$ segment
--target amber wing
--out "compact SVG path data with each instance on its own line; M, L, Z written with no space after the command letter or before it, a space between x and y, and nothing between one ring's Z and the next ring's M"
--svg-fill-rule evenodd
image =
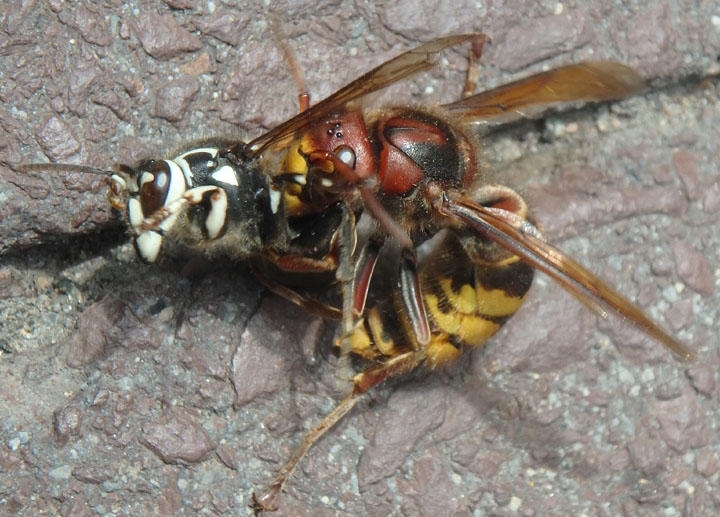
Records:
M528 223L525 229L516 222L505 217L505 211L481 206L459 196L453 198L444 197L441 211L452 216L519 257L528 264L545 273L554 279L564 288L603 317L607 315L604 308L609 308L621 316L630 320L682 358L688 360L693 357L693 353L645 315L638 307L599 278L560 250L547 243L534 234L535 228Z
M520 118L532 116L552 105L565 102L582 101L599 101L623 98L640 90L643 86L643 80L632 68L616 62L606 61L589 61L577 64L564 66L545 72L533 75L443 106L447 110L457 115L466 122L483 121L502 123Z

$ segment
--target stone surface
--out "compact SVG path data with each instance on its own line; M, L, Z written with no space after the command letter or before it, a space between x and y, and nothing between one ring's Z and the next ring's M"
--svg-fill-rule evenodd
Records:
M679 452L683 452L691 448L698 448L707 445L709 438L709 432L705 415L698 401L697 396L692 390L687 389L682 396L668 401L658 401L653 408L653 413L659 421L661 426L661 435L668 445Z
M145 51L156 59L168 59L180 56L185 53L191 52L201 49L203 44L197 36L183 28L171 14L162 15L144 12L134 20L135 33Z
M704 254L685 241L679 241L673 244L673 254L678 274L685 283L694 290L705 296L711 296L714 289L714 282L712 273Z
M182 76L173 80L158 90L156 98L155 115L170 121L178 121L182 119L196 94L200 88L200 83L195 77L189 76Z
M178 463L189 464L196 463L206 458L214 448L210 438L199 423L195 422L185 415L172 415L167 420L160 422L153 422L143 425L140 441L161 458L164 462L173 464Z

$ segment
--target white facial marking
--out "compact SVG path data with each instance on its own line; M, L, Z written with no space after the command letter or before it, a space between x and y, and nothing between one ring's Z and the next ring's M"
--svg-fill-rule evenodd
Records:
M176 158L185 159L189 155L199 153L205 153L209 154L214 158L218 156L219 149L214 147L201 147L203 148L198 148L187 151Z
M162 236L154 231L144 231L136 237L136 243L137 249L142 258L148 262L153 262L156 260L159 253L162 241Z
M146 183L154 181L155 178L154 175L148 172L143 172L138 182L139 187L141 187Z
M125 180L120 176L116 174L112 174L111 176L111 180L121 189L119 190L127 190L127 184Z
M206 220L205 225L210 239L217 238L225 223L227 208L227 195L223 189L217 189L219 190L211 195L211 207Z
M141 205L137 198L130 198L127 205L128 215L131 226L135 229L139 228L144 218Z
M210 175L214 180L234 186L238 186L237 176L236 176L235 172L231 166L225 165L217 170Z
M294 178L295 183L296 183L300 185L306 185L306 176L303 174L295 174L293 180Z
M135 193L139 192L139 187L138 183L137 178L133 178L128 181L124 180L121 176L120 180L121 178L126 184L128 193L132 194Z
M270 186L269 190L271 210L274 215L278 212L279 206L281 199L281 193Z
M334 182L331 180L327 178L322 178L321 181L321 185L324 187L329 187L333 186Z
M173 161L178 164L182 171L184 175L187 185L193 185L193 179L194 175L188 163L185 159L181 157L176 157Z
M186 180L187 185L193 185L194 174L187 160L187 157L194 154L209 154L213 158L206 163L206 167L210 168L214 165L214 161L217 157L219 153L219 149L214 147L201 147L203 148L192 149L183 153L176 157L173 161L177 163L182 170Z
M170 171L170 186L164 203L165 205L181 197L187 188L185 176L179 165L173 161L169 160L164 160L169 167Z

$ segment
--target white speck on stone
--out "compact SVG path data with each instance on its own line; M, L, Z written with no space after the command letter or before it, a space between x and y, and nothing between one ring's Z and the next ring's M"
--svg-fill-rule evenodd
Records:
M677 285L668 286L663 289L663 298L672 304L678 300L678 293L679 293Z
M718 15L715 15L711 16L711 21L712 25L718 28L720 28L720 16Z
M618 380L625 384L631 384L635 382L635 379L632 373L627 369L621 366L620 366L618 370Z
M679 484L681 485L679 485L681 489L685 490L688 495L693 495L695 491L695 487L686 480L684 480L684 481Z
M72 469L70 465L63 465L52 470L48 473L51 478L58 480L62 480L69 479L71 475Z
M546 122L546 126L552 135L556 137L561 137L566 133L565 125L562 121L555 119L551 119Z
M555 6L554 13L555 15L559 15L563 13L564 9L564 5L560 2L557 2Z
M11 450L15 450L19 447L21 442L20 439L16 437L8 441L8 446Z
M596 124L599 131L604 133L608 131L609 127L607 117L602 117L604 118L598 118Z
M552 392L551 392L547 399L548 401L548 405L551 407L558 407L560 404L560 400L556 393Z
M640 379L643 383L647 383L653 381L655 378L654 371L650 368L646 368L648 369L644 369L641 375L641 379Z
M512 512L516 512L520 507L522 504L522 499L516 496L512 496L509 503L508 507Z

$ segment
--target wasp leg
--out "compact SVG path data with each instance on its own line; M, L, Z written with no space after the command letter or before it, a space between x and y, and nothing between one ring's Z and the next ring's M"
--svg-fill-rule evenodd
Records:
M353 308L354 316L359 317L364 313L368 294L372 278L383 243L383 239L375 238L371 238L362 248L355 261L355 268L353 292Z
M355 214L344 204L342 217L337 235L338 250L339 256L336 277L341 286L342 300L342 318L341 333L343 337L340 342L341 353L346 353L351 350L345 338L351 333L355 323L355 317L353 312L354 302L355 263L354 256L357 235Z
M431 337L430 324L428 318L420 279L417 268L417 260L415 248L406 248L402 250L402 257L399 272L400 294L412 329L418 344L425 347L430 341Z
M132 197L128 203L128 213L130 224L136 235L134 242L140 257L147 262L154 262L158 256L164 235L171 230L181 212L189 206L198 204L202 202L206 194L210 193L212 195L218 192L224 192L217 186L203 186L190 189L183 193L182 196L152 213L149 217L143 218L140 202Z
M382 205L370 188L364 186L359 188L360 193L366 207L384 230L401 245L401 258L399 275L401 296L418 344L425 345L431 340L430 326L422 294L422 289L417 271L417 262L415 246L407 233L387 211Z
M149 231L161 228L166 231L170 228L164 228L168 221L182 211L187 205L199 204L207 193L214 192L221 190L218 186L202 186L187 190L182 196L152 213L149 217L141 220L139 224L134 224L131 220L132 226L140 231Z
M472 96L476 88L481 68L479 62L485 43L489 43L491 39L486 35L481 33L474 36L471 40L471 47L468 59L468 66L465 84L462 94L462 98L466 98Z
M317 259L290 254L279 254L272 250L269 250L262 253L263 257L270 261L276 266L283 271L293 273L321 273L334 271L338 265L338 259L334 250L321 258Z
M278 495L298 464L317 441L352 409L359 400L361 395L377 384L392 376L408 372L418 366L425 358L424 352L419 350L403 353L384 362L371 366L354 377L352 391L311 431L305 437L301 445L297 448L279 471L271 483L258 494L253 493L251 505L255 512L270 511L276 510L275 499Z
M255 264L251 264L255 277L270 291L305 309L314 314L326 319L333 319L338 320L342 318L342 310L338 308L307 296L291 288L277 282L261 272L260 268Z
M270 17L270 27L275 40L284 56L298 91L299 111L303 112L310 108L310 95L306 84L305 75L302 68L299 64L296 53L287 41L287 37L282 28L282 24L277 15L273 13Z

